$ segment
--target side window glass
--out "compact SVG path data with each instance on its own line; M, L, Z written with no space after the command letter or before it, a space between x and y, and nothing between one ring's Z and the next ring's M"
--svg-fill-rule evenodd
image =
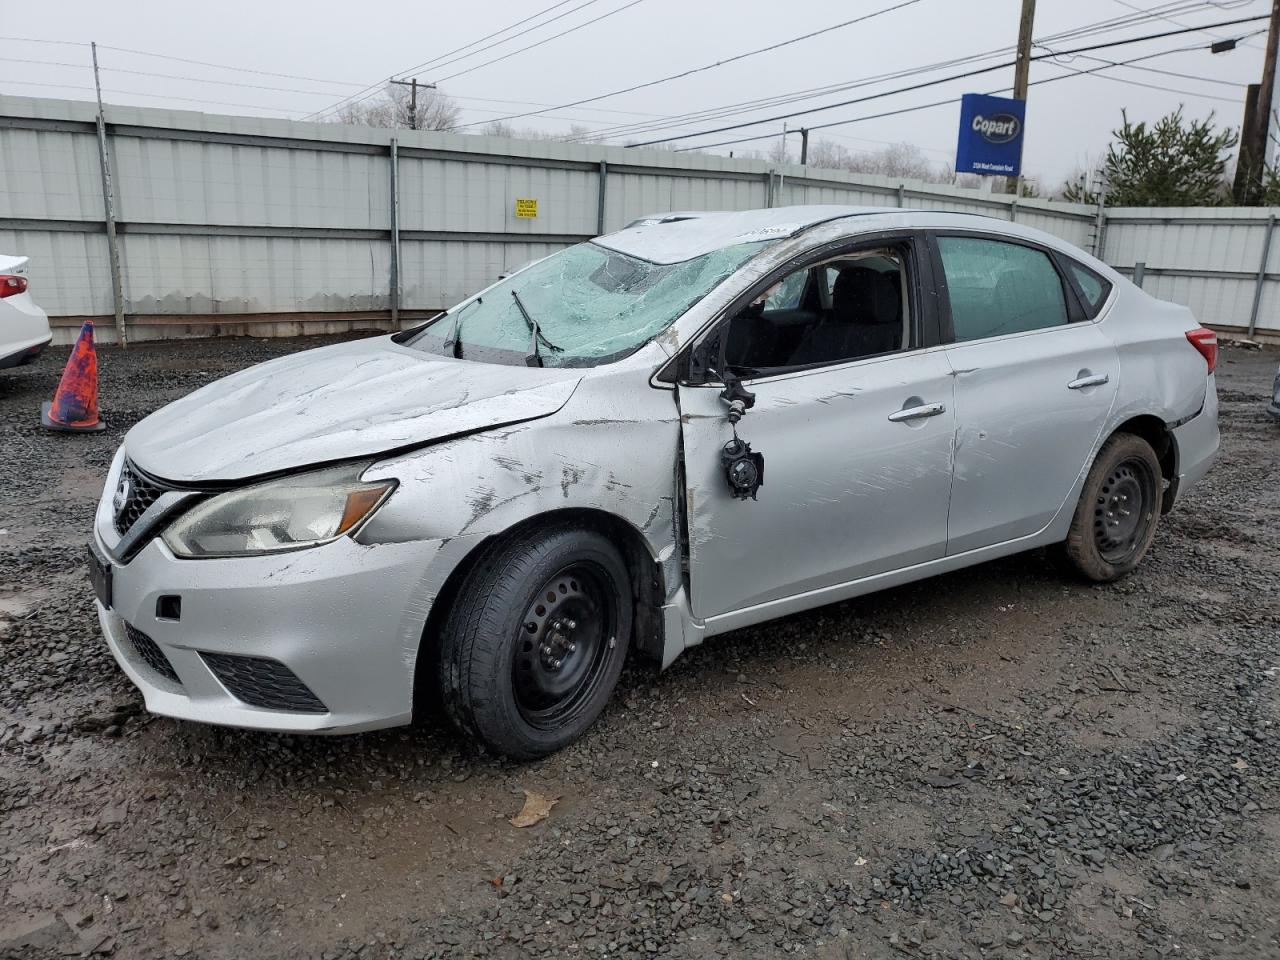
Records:
M1062 280L1047 254L1029 247L986 239L965 237L938 237L938 243L949 295L955 340L960 342L1040 329L1067 324L1069 320Z
M740 311L729 323L725 351L727 365L746 375L756 372L839 363L897 351L909 347L909 305L903 302L905 263L902 254L892 248L850 254L835 261L795 271L751 305ZM827 304L808 280L827 280L830 296Z
M1090 320L1097 315L1108 296L1112 287L1111 283L1090 269L1073 261L1067 261L1068 267L1085 300L1086 314Z
M772 289L764 300L764 312L798 309L801 305L801 301L809 274L809 270L799 270L789 275Z

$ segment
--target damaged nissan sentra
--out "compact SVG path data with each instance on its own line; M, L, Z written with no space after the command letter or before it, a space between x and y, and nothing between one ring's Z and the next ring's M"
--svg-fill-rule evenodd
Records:
M348 732L402 724L431 702L489 748L517 759L544 755L578 738L602 711L630 650L668 666L684 649L718 633L1031 548L1049 547L1084 577L1104 583L1131 572L1149 548L1159 520L1210 467L1218 447L1215 338L1185 308L1155 300L1101 262L1049 234L983 217L919 211L802 207L651 219L534 262L415 330L298 353L236 373L159 410L130 430L109 471L89 553L101 625L113 654L156 714L275 731Z

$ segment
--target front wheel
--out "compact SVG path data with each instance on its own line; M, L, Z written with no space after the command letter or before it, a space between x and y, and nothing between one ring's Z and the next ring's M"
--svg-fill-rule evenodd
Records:
M603 710L621 672L631 634L632 608L627 566L609 539L594 531L566 527L530 531L490 550L471 571L446 621L441 640L439 680L444 708L455 724L494 750L513 759L532 759L555 751L579 738Z
M1098 582L1114 581L1131 572L1144 557L1155 535L1161 508L1161 470L1155 453L1146 440L1134 435L1121 433L1110 438L1102 447L1087 477L1066 540L1059 549L1070 566L1088 579Z

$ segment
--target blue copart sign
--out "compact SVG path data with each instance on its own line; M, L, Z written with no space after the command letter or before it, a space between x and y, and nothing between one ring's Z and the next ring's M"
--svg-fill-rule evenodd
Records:
M967 94L962 97L959 135L955 170L959 173L1015 176L1020 173L1025 117L1025 101L980 94Z

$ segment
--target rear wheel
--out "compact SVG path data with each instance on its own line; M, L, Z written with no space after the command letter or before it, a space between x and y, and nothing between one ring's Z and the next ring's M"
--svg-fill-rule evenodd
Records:
M444 709L458 726L498 752L516 759L529 759L553 752L580 737L601 712L621 673L631 632L630 578L623 558L609 540L597 532L571 528L554 528L526 533L492 550L472 569L444 626L440 656L440 684Z
M1103 583L1116 580L1132 571L1144 557L1155 535L1161 506L1161 472L1155 452L1145 440L1135 435L1120 433L1110 438L1102 447L1088 475L1066 540L1060 549L1070 566L1090 580Z

